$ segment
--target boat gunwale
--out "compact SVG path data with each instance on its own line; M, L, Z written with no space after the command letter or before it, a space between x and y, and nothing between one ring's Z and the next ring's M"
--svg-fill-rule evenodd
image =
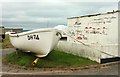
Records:
M38 33L43 32L47 32L56 31L61 32L59 30L55 29L47 29L45 30L41 29L37 29L35 30L34 30L26 32L14 34L10 34L10 37L17 37L26 35L36 33L40 32ZM36 30L37 30L37 31L36 32Z

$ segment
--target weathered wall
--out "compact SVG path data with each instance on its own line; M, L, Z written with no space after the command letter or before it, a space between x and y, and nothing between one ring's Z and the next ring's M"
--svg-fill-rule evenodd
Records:
M118 54L120 57L120 11L118 14ZM120 1L119 3L119 10L120 8Z
M101 47L98 45L92 46L88 46L81 44L68 42L66 41L59 41L58 45L55 47L55 50L59 50L64 52L74 54L75 55L84 57L89 58L89 59L100 63L101 62L101 58L108 58L114 56L112 55L111 55L107 53L106 54L103 50L102 52L99 48Z
M93 49L93 48L86 46L85 46L81 44L72 43L65 41L59 41L58 45L56 46L55 50L59 50L63 51L67 53L71 53L75 55L85 57L90 59L94 61L96 61L100 63L100 59L101 55L99 51Z
M116 56L118 57L119 56L120 58L120 55L118 55L118 13L120 12L111 12L113 13L98 14L100 15L88 16L80 17L68 18L68 28L69 28L67 33L68 33L69 36L67 38L69 39L66 41L74 43L79 44L79 41L85 43L85 44L97 49L103 52L102 54L101 52L101 58L116 57ZM75 40L76 38L77 40L77 41ZM109 56L110 55L112 56Z

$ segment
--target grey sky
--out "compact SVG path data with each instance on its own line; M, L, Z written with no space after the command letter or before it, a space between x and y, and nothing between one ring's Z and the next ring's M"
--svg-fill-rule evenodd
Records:
M87 2L75 1L71 1L55 0L51 2L47 0L42 0L39 2L6 2L2 3L2 25L9 27L24 27L26 29L34 29L44 27L53 27L58 25L61 24L67 25L67 18L69 17L85 15L89 14L102 13L114 10L117 10L118 6L118 3L116 2Z

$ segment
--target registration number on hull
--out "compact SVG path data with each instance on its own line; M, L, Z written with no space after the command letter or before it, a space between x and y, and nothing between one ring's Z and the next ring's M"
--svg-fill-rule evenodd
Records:
M27 35L27 39L29 40L33 40L33 39L37 40L41 39L39 37L39 35Z

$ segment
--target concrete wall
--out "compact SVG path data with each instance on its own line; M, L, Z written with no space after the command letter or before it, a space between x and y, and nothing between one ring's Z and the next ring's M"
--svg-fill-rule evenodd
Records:
M120 19L118 15L120 14L120 12L110 12L112 13L107 13L103 14L88 16L78 17L68 18L68 24L67 22L68 30L66 33L67 35L67 41L59 41L59 42L55 49L63 51L67 53L72 53L72 54L88 58L94 61L101 63L101 59L112 58L116 57L120 57L119 51L120 49L120 38L117 36L119 35L120 37L120 33L118 34L118 28L120 29L120 27L118 27L118 23L118 19ZM119 40L119 44L118 42Z
M120 55L118 55L118 44L119 46L118 41L118 13L120 12L110 12L112 13L107 13L95 15L91 15L90 17L90 15L81 17L78 17L68 18L68 24L67 22L68 29L69 27L67 34L68 32L68 37L66 38L68 38L67 42L75 43L77 44L81 44L78 42L81 42L87 45L88 45L94 49L96 49L100 51L100 55L102 56L98 58L106 58L117 57L119 56L120 58ZM85 46L85 51L89 51L86 47ZM90 49L90 51L90 52L87 53L93 53ZM94 53L99 53L96 51L95 51ZM82 45L78 46L79 49L80 47Z
M91 60L95 61L99 63L101 63L101 58L106 57L104 58L108 58L114 56L107 53L105 53L105 52L98 49L99 47L100 49L100 47L96 45L94 46L88 46L81 44L75 43L64 41L59 41L58 45L55 47L55 50L59 50L64 52L73 54L79 56L86 57L84 58L89 58Z
M118 54L120 57L120 11L118 14ZM119 3L120 5L120 2Z
M90 59L94 61L96 61L100 63L100 59L101 55L100 52L90 47L82 45L82 44L71 43L66 41L59 41L58 45L56 46L55 50L59 50L63 51L67 53L71 53L75 55L85 57Z

